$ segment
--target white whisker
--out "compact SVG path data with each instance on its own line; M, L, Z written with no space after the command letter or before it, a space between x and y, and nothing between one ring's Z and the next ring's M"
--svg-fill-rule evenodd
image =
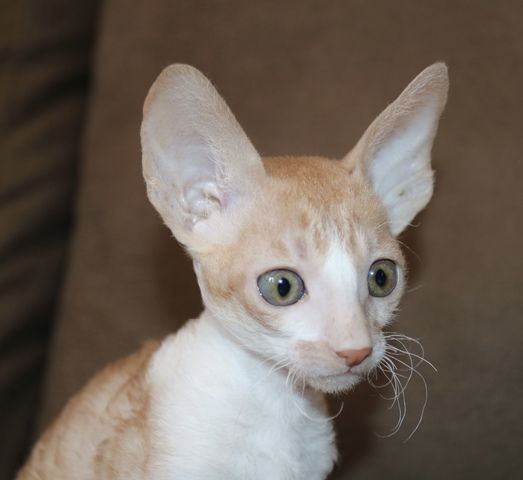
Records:
M426 406L428 402L428 388L427 383L423 375L416 371L415 372L423 382L425 393L424 403L423 403L418 422L416 424L414 428L407 438L404 441L405 444L408 440L410 440L421 424L422 421L424 416Z
M388 435L377 434L384 439L397 433L405 421L407 412L406 389L414 376L420 378L423 383L425 395L419 418L414 428L403 442L407 442L414 434L421 424L428 401L428 386L424 376L417 370L423 363L437 372L436 367L425 358L425 351L419 340L394 332L385 332L383 337L386 341L385 354L375 369L367 374L367 379L370 385L377 390L379 396L391 402L389 409L396 407L398 411L398 418ZM409 343L414 345L418 351L413 353L406 347ZM389 388L393 391L391 396L384 395L381 390ZM384 378L383 384L378 381L378 371Z

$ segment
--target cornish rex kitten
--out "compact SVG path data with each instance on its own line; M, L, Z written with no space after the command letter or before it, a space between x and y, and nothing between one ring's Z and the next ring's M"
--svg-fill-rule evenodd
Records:
M191 254L206 309L199 318L188 322L180 331L104 369L71 402L39 441L18 480L103 479L261 479L266 480L325 479L337 458L333 428L325 407L324 393L347 391L379 366L385 355L386 341L382 328L392 320L405 285L405 263L396 237L431 198L433 187L430 152L448 89L447 68L437 63L423 71L371 125L356 146L341 160L312 157L261 158L216 90L198 70L186 65L172 65L162 72L147 95L141 132L144 174L149 198L177 239Z

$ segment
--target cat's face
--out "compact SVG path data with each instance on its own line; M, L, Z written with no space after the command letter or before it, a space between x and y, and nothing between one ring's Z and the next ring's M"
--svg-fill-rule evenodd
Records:
M252 194L252 200L229 208L245 211L235 215L243 219L231 241L215 247L198 256L200 283L207 307L221 319L225 327L242 343L265 359L291 373L300 386L302 381L320 390L330 392L344 390L352 386L378 364L385 352L381 329L392 319L403 290L405 268L402 254L389 228L385 210L365 182L336 161L317 158L274 158L263 161L268 176ZM369 348L369 353L360 363L349 366L346 358L336 352L356 351ZM382 276L377 279L369 272L374 263Z
M276 158L262 160L219 95L205 77L192 67L177 65L166 68L154 83L145 102L142 129L143 163L149 198L173 232L193 257L204 301L215 320L240 344L276 367L287 368L290 377L326 392L348 389L379 363L386 347L380 330L392 319L405 285L405 264L395 238L427 203L432 195L433 177L429 157L440 114L445 104L448 84L446 66L437 63L423 71L371 125L354 148L342 161L317 158Z

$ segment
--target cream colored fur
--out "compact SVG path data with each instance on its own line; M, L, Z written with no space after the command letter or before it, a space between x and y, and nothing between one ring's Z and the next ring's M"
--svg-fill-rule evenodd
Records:
M326 410L323 393L347 391L377 367L385 355L386 341L381 328L392 320L405 285L405 265L396 237L428 202L432 194L431 148L447 92L447 72L444 64L436 64L424 70L372 124L355 147L342 161L315 157L261 158L220 96L204 76L191 66L177 65L166 68L153 85L145 102L142 128L143 166L149 198L175 236L191 253L205 305L204 313L159 344L147 344L141 351L104 369L75 396L33 449L31 457L18 476L18 480L105 479L323 479L329 474L337 457L332 426ZM286 307L271 305L260 296L256 279L265 272L283 267L299 273L307 290L301 301ZM386 297L370 296L366 278L372 262L384 258L397 262L398 286ZM349 366L339 352L373 349L358 365Z

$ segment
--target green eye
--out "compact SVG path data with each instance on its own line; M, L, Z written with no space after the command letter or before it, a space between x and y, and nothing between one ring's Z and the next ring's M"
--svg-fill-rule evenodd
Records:
M305 286L301 277L296 273L292 271L284 269L280 269L267 272L258 277L257 283L259 291L262 297L269 303L276 306L286 306L291 305L299 301L305 295Z
M370 295L376 297L384 297L389 295L393 291L397 284L397 265L391 260L385 259L381 259L374 262L371 266L368 273L368 287Z

